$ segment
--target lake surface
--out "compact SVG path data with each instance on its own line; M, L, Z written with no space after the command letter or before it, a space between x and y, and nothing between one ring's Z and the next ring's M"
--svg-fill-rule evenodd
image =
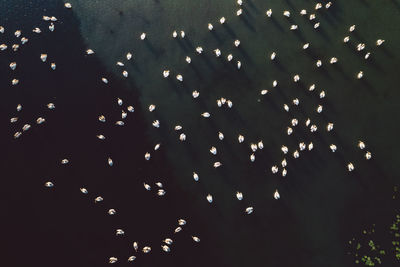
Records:
M4 249L7 266L103 266L112 255L120 260L115 265L161 266L354 266L348 241L372 224L376 224L378 242L388 251L381 266L396 266L387 232L399 207L398 199L392 200L393 187L399 184L398 100L400 96L397 84L400 52L400 1L337 0L330 9L315 11L317 19L311 22L298 14L301 9L313 10L317 1L244 1L242 17L235 16L238 6L234 0L209 1L154 0L143 1L71 0L72 10L65 9L63 1L0 1L0 24L6 29L0 40L10 47L1 53L0 79L2 91L0 108L3 155L1 198L4 219L1 223L7 245ZM20 41L13 34L18 29L30 40L16 52L11 51L12 44ZM271 172L271 166L279 164L285 156L288 164L286 177ZM301 151L298 160L291 155L302 141L315 144L312 151ZM128 105L135 106L135 112L128 115L122 128L114 125ZM250 162L250 144L261 140L265 148L257 151L255 163ZM153 247L151 254L134 253L132 242ZM42 15L56 16L55 32L48 31ZM159 246L166 236L175 240L168 255ZM373 156L370 161L365 160L364 153L356 145L362 139ZM15 141L12 135L27 122L33 127ZM154 182L163 182L167 194L163 198L156 195ZM217 107L216 100L222 97L231 100L234 107ZM319 127L313 134L303 126L308 117ZM181 233L173 234L179 217L188 221ZM293 117L300 121L290 136L285 133ZM187 141L181 142L174 125L182 125ZM173 30L185 30L186 38L172 38ZM117 228L125 229L125 237L115 237ZM366 43L366 50L356 52L357 43ZM47 121L39 126L33 122L42 115ZM328 122L334 122L334 130L328 133L325 129ZM56 185L52 190L43 186L49 179ZM13 60L19 65L15 71L10 71L9 64ZM103 113L108 121L104 125L96 118ZM356 169L349 173L345 165L351 161ZM283 156L281 145L288 145L290 153ZM243 191L244 199L238 202L235 191ZM41 53L48 53L47 64L40 61ZM332 56L340 60L334 66L327 63ZM334 142L339 149L333 154L328 147ZM138 255L134 263L125 262L130 255ZM277 201L272 196L277 188L282 197ZM375 45L376 39L386 39L381 48ZM113 216L107 214L108 208L116 208L117 214ZM94 203L94 198L100 195L105 199L102 203ZM201 243L193 243L191 235L200 236ZM273 51L278 53L274 63L268 58ZM48 62L57 62L57 69L52 72ZM161 72L171 70L171 77L164 79ZM206 199L207 194L213 194L214 201L210 205ZM315 111L319 103L325 108L320 115ZM293 98L300 98L300 106L291 105ZM208 151L214 145L219 152L214 156ZM154 188L149 192L143 188L144 181ZM249 205L255 208L249 216L244 211ZM197 55L196 46L203 46L204 54ZM266 18L265 10L273 9L272 18ZM222 55L219 59L211 51L221 49ZM244 144L237 143L239 133L245 137ZM300 27L296 32L288 30L293 23ZM18 122L10 125L10 117L19 116ZM45 105L54 102L57 109L49 110ZM357 80L355 75L362 70L365 78ZM31 33L36 26L42 29L42 34ZM318 58L324 62L321 68L314 66ZM17 86L10 86L13 78L21 80ZM78 190L85 186L90 194L84 195ZM174 79L177 74L183 74L183 83ZM288 19L281 14L288 9L292 15ZM59 163L65 157L71 161L66 166ZM200 181L193 181L193 172L199 173ZM357 30L349 35L348 28L354 24ZM161 149L154 153L153 146L161 142ZM146 152L152 152L150 161L143 159ZM194 90L201 92L196 100L191 96ZM151 125L157 118L160 122L160 129ZM301 76L300 82L293 83L295 73ZM107 140L99 141L96 134L104 134ZM94 49L95 55L85 55L88 48ZM211 118L200 117L202 112L210 112ZM222 167L213 168L214 161L221 161ZM348 44L342 42L346 35L352 36ZM237 38L242 42L238 48L232 44ZM133 59L127 62L125 54L133 53ZM107 157L113 158L114 166L108 166ZM290 105L290 113L283 110L284 103ZM139 37L143 31L148 35L143 42ZM315 92L308 91L310 84L316 84ZM22 112L15 111L17 104L23 104ZM147 111L150 104L157 105L153 112ZM234 62L227 62L226 56L231 53ZM186 64L185 56L191 56L192 64ZM117 106L117 98L123 99L123 107ZM211 33L207 28L208 22L215 26ZM311 48L303 51L302 46L308 42ZM227 22L222 25L218 22L223 15ZM316 21L322 23L316 31L313 26ZM235 67L238 59L242 64L240 71ZM218 132L224 133L224 140L218 140ZM102 83L100 77L107 77L109 84ZM116 66L117 61L125 62L125 67ZM327 98L317 97L323 89ZM123 77L122 70L128 70L128 78ZM272 88L273 80L278 80L278 87ZM261 89L268 89L268 94L260 95ZM369 50L371 57L365 61L364 56Z

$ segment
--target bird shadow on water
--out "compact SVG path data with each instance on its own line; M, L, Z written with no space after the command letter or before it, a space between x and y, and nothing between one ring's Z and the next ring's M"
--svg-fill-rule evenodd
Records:
M223 25L224 29L228 32L229 36L230 34L232 38L236 38L237 37L235 33L229 25L226 24L228 23L224 23Z
M256 31L253 25L251 25L247 18L243 17L245 16L240 16L240 20L244 23L244 25L252 31L254 32Z

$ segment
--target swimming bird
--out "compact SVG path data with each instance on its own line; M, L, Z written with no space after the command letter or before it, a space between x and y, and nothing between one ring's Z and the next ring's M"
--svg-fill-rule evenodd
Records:
M207 201L210 203L214 202L213 201L213 198L211 194L208 194L206 197Z
M200 242L200 238L196 237L197 236L192 236L193 241L198 242L196 243Z
M149 253L151 251L151 247L147 246L146 246L144 247L143 247L142 251L144 251L142 252L146 254Z
M166 245L161 245L163 251L166 252L170 252L170 248Z
M280 195L277 189L274 193L274 197L276 200L280 199Z
M109 259L109 263L111 263L112 264L117 262L119 260L115 257L110 257Z
M197 181L199 180L199 176L198 175L196 172L193 172L193 178L196 182Z
M245 211L247 214L251 214L253 212L254 208L252 207L247 207L245 210Z
M49 188L54 187L54 184L51 182L49 181L45 183L45 186Z

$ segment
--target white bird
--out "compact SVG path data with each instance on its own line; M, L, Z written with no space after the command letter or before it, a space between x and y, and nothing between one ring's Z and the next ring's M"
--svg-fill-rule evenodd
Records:
M14 135L15 140L16 139L18 138L23 134L21 132L16 132Z
M109 157L107 161L109 166L113 166L113 160Z
M154 148L155 152L156 151L160 148L161 144L156 144Z
M46 187L50 188L54 186L54 184L53 183L49 181L50 182L46 182L45 185Z
M237 193L236 191L236 197L238 200L242 200L243 198L243 193L238 191Z
M197 236L192 236L192 239L196 242L200 242L200 238L196 237Z
M61 164L65 164L64 165L69 163L69 160L67 159L62 159L61 162Z
M43 61L41 62L45 62L47 59L47 54L41 54L40 59Z
M119 260L115 257L110 257L109 259L109 263L111 263L112 264L117 262Z
M271 170L273 174L276 174L278 171L278 167L275 165L271 167Z
M210 117L210 113L206 112L205 112L200 115L206 118Z
M365 155L365 157L367 160L371 159L372 155L371 152L367 151Z
M71 9L72 7L72 5L71 4L67 2L67 3L64 4L64 5L67 9Z
M286 10L286 11L283 12L283 15L287 17L290 17L290 12Z
M193 178L196 182L197 181L199 180L199 176L198 175L196 172L193 172Z
M380 46L386 41L382 39L378 39L376 42L377 47L378 46Z
M101 78L101 79L103 83L108 84L108 80L104 77Z
M115 215L116 214L116 210L114 209L109 209L108 212L109 215Z
M24 131L26 131L30 129L31 127L31 125L29 124L25 124L22 129Z
M161 245L163 251L166 252L170 252L170 248L166 245Z
M179 73L176 77L177 80L181 82L183 81L183 76L180 74Z
M308 149L310 152L313 148L314 147L312 142L310 142L308 146Z
M144 247L143 247L142 251L144 251L142 252L146 254L149 253L151 251L151 247L147 246L146 246Z
M178 233L178 232L182 231L182 227L177 227L174 231L174 233Z
M274 197L276 200L280 199L280 195L277 189L274 193Z
M219 132L218 134L218 138L221 140L225 139L224 138L224 137L223 133Z
M195 90L195 91L192 92L192 96L193 98L197 98L198 97L200 93L199 92Z
M131 256L128 258L128 262L131 262L135 260L136 258L136 256Z
M151 154L147 152L146 154L145 152L145 158L146 160L150 160L151 155L149 155Z
M213 146L212 146L209 151L210 151L211 154L216 155L217 153L217 149Z
M45 119L41 117L39 117L36 121L37 124L41 124L45 122Z
M29 39L25 37L22 37L21 40L21 44L26 44L27 43Z
M160 189L157 191L157 195L160 196L164 196L166 193L166 191L162 189Z
M244 142L244 136L239 134L238 139L239 143L240 143Z
M153 121L152 125L156 128L159 128L160 126L160 122L158 120L154 120L156 121Z
M127 60L131 60L132 56L132 55L129 51L126 55Z
M87 56L88 55L94 54L94 51L91 49L87 49L86 52Z
M251 214L253 211L254 210L253 207L247 207L245 210L245 211L247 214Z
M223 164L220 162L215 162L213 165L214 168L217 168L221 166Z
M185 141L186 139L186 135L183 133L181 133L179 137L180 141Z
M17 63L15 62L11 62L9 66L11 70L15 70L17 66Z
M151 186L145 183L142 184L144 184L144 188L148 191L152 190L151 189Z
M164 78L167 78L169 76L170 72L169 70L164 70L163 73Z
M80 191L84 194L88 194L88 190L85 188L80 188Z
M13 86L17 85L19 82L19 80L17 79L13 79L11 83Z
M128 106L127 109L129 112L134 112L134 107L132 106Z
M55 104L53 103L48 103L47 105L48 109L55 109Z
M167 238L163 240L163 242L169 245L171 245L173 242L173 240L169 238Z
M331 144L330 147L331 151L334 152L337 150L337 146L333 144Z
M272 15L272 9L268 9L266 12L266 16L269 17L273 16Z
M140 39L143 40L146 38L146 33L142 33L140 36Z
M178 222L179 225L181 226L186 225L186 220L183 219L179 219Z
M95 198L95 203L97 203L103 201L103 198L100 196L99 196Z
M191 62L191 58L188 56L187 55L185 59L188 64L192 63Z
M361 150L365 148L366 147L364 142L363 141L359 141L358 144L358 146Z
M213 201L213 199L212 195L208 194L206 197L207 201L210 203L214 202Z
M240 40L236 39L234 42L235 47L238 47L240 44Z
M138 244L135 240L135 242L133 242L133 247L136 252L138 251Z
M351 162L349 163L348 163L347 167L349 172L353 171L354 170L354 166Z
M213 29L213 25L210 23L208 23L208 30L212 31Z
M225 17L221 17L219 21L220 21L220 24L224 24L226 20Z

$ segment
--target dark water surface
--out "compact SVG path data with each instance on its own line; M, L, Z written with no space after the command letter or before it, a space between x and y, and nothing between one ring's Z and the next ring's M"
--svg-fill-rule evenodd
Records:
M400 1L336 0L330 10L316 11L321 27L315 31L307 18L297 15L300 9L314 9L315 1L244 1L242 18L234 15L238 8L235 1L172 1L101 1L71 0L72 10L65 9L62 1L4 1L0 2L0 24L7 30L0 38L9 48L0 52L1 115L2 183L0 193L2 206L1 227L3 262L10 266L104 266L112 255L120 259L116 265L165 266L353 266L355 260L348 255L348 241L373 222L383 229L390 225L399 203L392 200L392 188L399 183L398 100L400 96L397 84L400 51ZM284 178L271 173L271 166L282 161L281 145L286 144L292 153L301 141L314 143L314 151L301 152L298 160L286 154L288 175ZM118 97L124 100L124 106L133 105L136 112L128 114L124 127L116 127L113 122L120 119L121 109L115 102ZM167 194L162 198L144 190L143 181L153 185L158 181L164 183ZM16 52L9 49L18 41L13 34L18 28L30 41ZM365 141L374 158L367 162L356 145L359 139ZM256 152L256 161L251 164L249 145L263 139L264 149ZM134 253L132 241L153 247L151 254ZM168 236L175 240L168 255L160 250L160 241ZM217 108L215 100L221 97L233 100L233 109ZM312 134L302 126L308 117L319 126L318 133ZM56 16L55 31L49 32L42 15ZM33 127L18 140L11 138L26 122ZM286 136L286 129L293 117L300 121L292 136ZM224 59L229 53L242 62L241 71ZM188 140L181 143L173 127L181 124ZM189 221L181 233L173 235L179 217ZM349 44L342 44L351 24L358 25ZM171 36L173 29L186 31L186 38L174 40ZM396 266L395 258L388 255L381 266ZM366 50L359 54L354 48L360 41L367 44ZM378 237L383 247L391 241L385 233ZM335 122L335 131L327 133L324 129L328 122ZM171 69L171 79L162 79L162 70ZM299 108L289 105L295 96L301 100ZM38 126L33 122L40 116L47 118L43 125ZM277 52L277 63L267 59L273 50ZM339 59L338 65L329 65L328 61L333 55ZM56 184L51 191L42 185L49 180ZM40 53L49 54L47 64L40 62ZM19 65L15 71L10 71L8 64L14 60ZM337 153L330 153L329 146L333 142L339 147ZM357 169L347 173L346 166L351 160ZM205 51L204 55L196 55L194 48L200 45ZM278 202L271 196L278 188L282 198ZM115 237L117 228L125 229L125 237ZM211 51L220 48L223 58L216 58ZM241 203L235 199L236 190L244 193ZM107 124L98 123L97 116L106 115ZM243 213L246 206L254 206L254 214ZM360 69L364 71L364 80L354 79ZM158 130L150 125L156 118L162 126ZM205 199L209 192L215 198L211 206ZM208 150L213 144L219 151L215 157ZM321 115L314 111L319 103L325 107ZM267 19L264 12L270 7L274 18ZM48 110L45 105L50 102L55 102L56 110ZM243 145L237 142L238 133L246 136ZM192 171L199 173L200 182L193 182ZM115 216L106 215L109 207L118 210ZM93 199L100 194L105 200L95 205ZM298 32L289 31L290 24L299 24ZM378 38L387 40L382 47L375 47ZM130 255L139 256L132 264L125 261ZM179 73L185 77L181 84L173 78ZM281 15L286 9L292 12L290 20ZM95 137L100 132L107 137L102 143ZM212 168L213 161L221 161L223 165L217 169ZM217 23L221 16L228 18L225 26ZM146 151L152 152L151 161L143 160ZM90 191L86 197L78 190L84 186ZM87 57L84 51L90 47L96 54ZM124 60L128 50L133 54L133 61ZM293 83L294 74L301 75L301 83ZM70 165L60 165L62 158L70 158ZM201 243L193 243L191 235L200 236ZM242 40L239 49L232 46L235 39ZM13 78L21 80L19 86L10 86ZM320 100L317 94L326 90L327 98ZM40 35L32 33L34 26L43 29ZM320 58L324 65L318 70L314 64ZM191 94L194 89L201 93L195 101ZM161 143L161 149L154 153L152 149L156 143ZM57 62L56 72L50 69L49 62ZM289 113L283 111L284 102L292 107ZM212 114L208 120L199 115L206 111ZM207 31L208 22L214 23L214 32ZM142 32L148 33L145 42L138 39ZM18 123L10 124L9 118L19 116ZM107 157L113 158L114 167L107 166ZM300 49L306 41L311 44L307 51ZM317 85L314 93L306 90L313 83ZM147 112L150 104L158 106L154 112ZM130 72L127 79L121 75L123 68ZM370 60L362 58L368 50L372 53ZM14 109L19 103L24 106L19 114ZM218 140L218 131L224 132L225 140ZM114 65L118 61L125 61L125 68ZM272 88L272 80L279 80L278 88ZM187 55L193 59L189 66L184 60ZM103 75L111 82L107 85L101 82ZM266 96L259 95L262 89L270 90Z

